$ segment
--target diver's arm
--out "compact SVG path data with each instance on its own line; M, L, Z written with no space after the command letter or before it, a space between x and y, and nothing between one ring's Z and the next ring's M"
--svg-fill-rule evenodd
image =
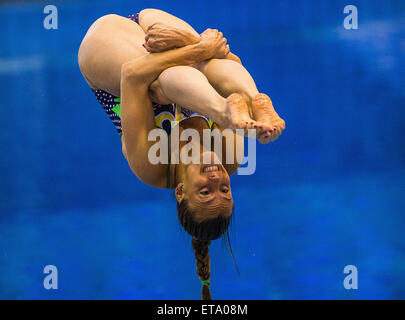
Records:
M198 43L201 39L199 35L188 30L176 28L162 23L157 22L150 26L147 31L145 37L145 42L144 47L150 52L161 52L169 50L174 48L178 48Z
M165 180L167 169L167 165L152 165L148 158L148 153L154 142L148 141L148 135L151 130L155 128L153 106L150 99L148 89L150 84L166 69L177 65L192 64L209 58L218 48L218 44L223 45L221 39L211 37L209 40L202 41L197 44L160 53L151 53L123 64L121 71L121 113L123 136L125 147L123 145L123 152L128 162L130 167L140 180L147 184L157 187L165 187Z
M155 187L164 188L165 184L165 174L167 171L167 165L161 164L153 165L148 158L148 153L151 147L156 142L148 141L148 135L150 131L156 128L152 103L149 97L148 90L149 83L140 81L136 76L133 76L132 71L128 64L124 64L121 73L121 121L123 133L123 152L131 169L138 178L144 183Z
M181 48L158 53L150 53L126 63L127 77L136 77L139 82L150 84L166 69L180 65L191 65L204 60L208 59L209 52L205 51L201 45L197 44L196 45L192 45Z
M150 52L161 52L169 50L174 48L178 48L198 43L202 37L191 30L176 28L172 26L162 23L158 22L150 26L149 26L145 36L145 42L144 47ZM236 55L230 52L223 58L227 59L232 60L242 64L240 58ZM218 58L214 56L213 58Z
M136 59L128 62L125 67L127 71L128 77L136 77L139 82L150 84L165 70L171 67L182 65L191 66L211 58L215 55L221 55L224 57L230 52L226 45L226 39L223 38L221 34L214 30L208 31L199 43L167 51L156 53L150 53Z

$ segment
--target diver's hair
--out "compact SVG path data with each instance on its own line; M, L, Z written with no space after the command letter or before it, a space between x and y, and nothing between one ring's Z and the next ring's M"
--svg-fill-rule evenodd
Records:
M193 248L196 260L197 273L201 281L205 281L210 280L210 264L209 249L210 241L199 240L195 238L192 238L192 248ZM209 284L205 283L202 289L201 300L212 300L211 293L210 294Z
M232 213L228 216L219 215L217 218L207 219L201 222L196 222L194 218L194 214L189 209L187 200L182 199L181 203L177 202L177 207L178 217L179 221L185 230L193 237L199 240L216 240L227 231L232 217L234 208L232 208Z
M183 199L181 202L177 202L177 209L179 222L183 227L192 237L192 246L197 262L196 264L197 268L197 273L203 284L202 293L202 300L210 300L212 299L209 287L210 279L210 267L209 246L212 240L217 239L226 233L228 244L238 272L239 272L230 244L228 228L233 215L234 207L232 207L232 214L225 216L219 215L218 217L211 219L207 219L201 222L196 222L194 219L194 214L188 208L187 201Z

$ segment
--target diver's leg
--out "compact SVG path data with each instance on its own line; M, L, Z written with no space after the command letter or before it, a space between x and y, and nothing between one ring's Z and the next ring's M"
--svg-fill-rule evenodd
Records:
M143 75L145 82L152 83L163 72L170 67L183 64L192 65L209 58L204 50L190 46L159 53L148 54L143 46L145 35L141 27L129 19L113 15L108 15L97 20L91 27L83 40L79 50L79 65L84 77L93 89L101 89L116 96L120 96L121 71L123 64L130 63L135 67L137 72ZM169 70L162 75L160 83L163 84L163 92L170 95L161 100L170 100L188 107L192 110L208 116L224 127L250 129L256 125L259 129L266 131L271 129L267 126L251 120L248 112L244 113L244 104L240 101L241 107L234 110L229 106L237 103L227 103L212 87L201 72L189 66L187 70L192 72L192 76L186 72L176 72L176 69ZM187 102L185 98L189 98L191 102ZM155 102L161 102L151 98ZM231 109L229 114L227 109Z
M228 97L231 93L239 93L245 98L250 108L250 116L261 122L265 122L273 129L271 136L264 140L259 138L259 142L266 143L275 140L285 128L285 124L275 111L269 98L265 99L258 98L263 96L259 94L254 81L247 70L239 63L240 59L236 57L236 59L230 55L225 59L213 59L202 62L196 67L205 74L214 89L224 97ZM155 23L161 23L172 28L179 29L198 37L198 33L185 21L164 11L156 9L144 9L139 14L139 24L146 33L149 27Z
M234 61L226 59L211 59L201 63L196 66L207 78L210 83L221 95L225 97L234 92L241 94L250 106L254 96L258 94L259 92L253 79L247 70L240 64Z
M285 128L285 121L278 115L273 106L271 99L267 95L263 93L258 93L252 100L252 105L253 117L259 121L266 123L270 123L274 125L275 131L269 138L269 143L277 139Z
M81 43L78 54L78 60L80 69L84 77L92 89L101 89L116 96L120 96L121 67L125 63L131 60L149 54L142 45L144 42L145 34L139 25L127 18L112 14L110 14L100 18L92 24Z
M150 85L150 94L156 102L163 103L175 103L207 116L223 127L235 129L241 128L245 129L254 128L258 129L258 135L259 139L270 136L270 127L260 122L254 120L250 118L248 107L244 99L239 94L232 94L224 98L214 89L208 81L205 75L195 68L187 66L176 66L164 70L154 82Z
M259 141L265 143L275 140L285 128L285 123L276 113L269 97L263 94L260 94L253 79L247 70L240 64L234 61L226 59L211 59L201 63L196 66L202 73L204 73L210 83L216 90L220 94L225 97L235 92L241 94L247 102L250 108L252 118L256 120L267 124L274 129L270 137L264 141Z

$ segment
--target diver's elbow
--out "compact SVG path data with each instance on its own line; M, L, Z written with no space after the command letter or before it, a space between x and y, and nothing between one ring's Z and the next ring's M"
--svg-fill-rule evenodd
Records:
M121 79L125 81L130 81L135 84L139 86L143 84L147 87L154 79L152 73L145 57L140 57L138 59L124 63L121 68Z

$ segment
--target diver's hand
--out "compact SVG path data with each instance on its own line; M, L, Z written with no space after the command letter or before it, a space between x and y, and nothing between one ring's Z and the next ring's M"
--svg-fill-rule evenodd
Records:
M162 23L154 23L149 27L145 36L145 42L144 47L150 52L160 52L169 50L175 48L183 47L187 45L198 43L200 41L200 37L188 31L171 27Z
M227 39L223 37L222 33L215 29L208 29L201 33L201 39L200 43L201 43L207 46L207 51L208 49L211 53L211 58L224 59L229 53L230 52L229 45L227 45Z

